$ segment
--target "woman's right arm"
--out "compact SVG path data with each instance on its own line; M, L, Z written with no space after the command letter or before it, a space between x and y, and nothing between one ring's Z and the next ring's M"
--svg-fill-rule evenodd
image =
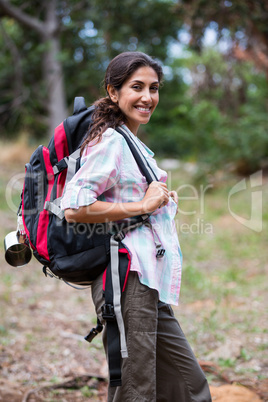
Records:
M165 183L153 181L149 186L145 194L144 198L140 201L135 202L119 203L106 202L98 200L92 204L74 209L69 208L65 210L65 217L67 222L88 223L100 223L112 221L116 221L135 216L153 212L158 208L166 205L169 200L169 193Z

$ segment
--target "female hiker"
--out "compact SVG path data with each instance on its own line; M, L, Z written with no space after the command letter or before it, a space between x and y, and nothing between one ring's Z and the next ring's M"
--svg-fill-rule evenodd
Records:
M62 203L67 222L95 223L114 222L144 214L151 214L148 224L128 232L122 242L131 255L131 264L126 286L121 299L123 320L125 328L128 357L122 360L122 386L108 388L108 401L121 402L163 401L174 402L211 402L209 389L206 379L174 315L170 304L178 305L181 275L181 255L174 220L177 210L178 198L176 192L169 191L166 185L167 173L158 167L153 157L154 153L138 139L138 129L141 124L147 124L159 101L159 87L163 76L161 66L154 60L145 54L138 52L127 52L120 54L111 61L107 69L104 82L107 96L96 101L92 124L82 147L81 167L68 185ZM141 152L159 181L154 181L149 185L140 171L124 138L114 129L120 126L127 132ZM102 274L92 283L92 296L99 319L103 322L100 309L104 302ZM156 244L161 244L162 258L157 258ZM103 346L107 347L105 329Z

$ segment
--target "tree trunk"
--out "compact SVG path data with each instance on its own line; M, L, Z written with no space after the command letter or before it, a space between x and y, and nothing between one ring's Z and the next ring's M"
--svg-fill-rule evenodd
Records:
M23 25L37 32L45 46L46 49L44 53L42 62L43 66L43 76L47 91L47 105L49 125L49 135L52 135L56 126L66 117L66 103L64 87L64 81L61 63L59 59L60 49L59 28L60 24L57 19L56 10L56 6L57 0L47 0L44 2L45 12L45 21L29 15L18 7L14 6L7 0L0 0L0 9L4 15L7 15L13 18Z
M45 82L47 89L48 107L49 119L49 129L50 137L53 133L55 128L60 122L66 118L66 108L65 99L64 82L62 68L60 61L58 59L60 50L59 41L59 37L53 37L48 40L46 44L48 49L44 52L43 59L43 74Z
M66 118L66 108L64 84L64 80L61 62L59 60L60 49L59 30L59 25L56 14L56 0L47 0L46 5L45 29L43 33L42 39L45 43L46 50L43 56L43 73L47 89L48 102L49 124L49 130L50 136L54 133L54 129L60 122Z

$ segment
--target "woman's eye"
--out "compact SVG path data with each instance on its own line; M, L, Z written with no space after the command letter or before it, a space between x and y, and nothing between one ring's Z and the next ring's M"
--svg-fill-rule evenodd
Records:
M143 87L140 85L136 84L132 86L132 89L139 91L142 90ZM159 88L158 86L152 86L151 88L150 86L150 91L156 92L160 89Z

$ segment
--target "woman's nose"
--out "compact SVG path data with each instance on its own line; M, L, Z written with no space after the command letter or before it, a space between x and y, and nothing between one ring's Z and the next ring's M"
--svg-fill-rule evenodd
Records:
M142 94L142 100L146 102L152 101L151 100L151 95L149 90L144 89L143 93Z

